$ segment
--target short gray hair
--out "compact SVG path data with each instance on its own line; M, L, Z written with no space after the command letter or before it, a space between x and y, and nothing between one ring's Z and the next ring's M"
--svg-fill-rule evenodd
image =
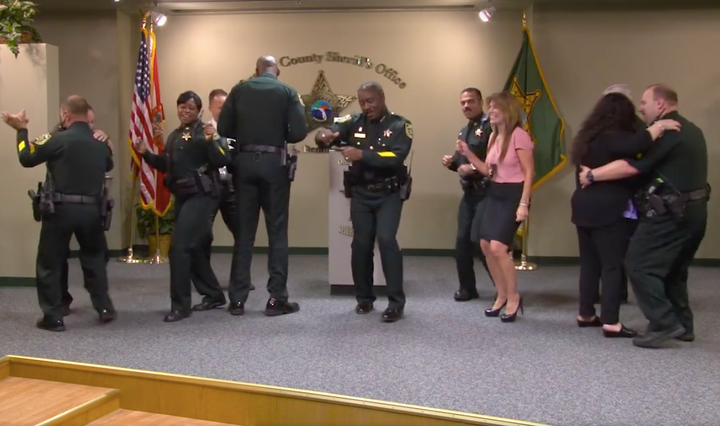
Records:
M631 99L632 99L630 86L626 84L614 84L605 89L605 90L602 94L602 96L604 96L611 93L619 93L624 95Z

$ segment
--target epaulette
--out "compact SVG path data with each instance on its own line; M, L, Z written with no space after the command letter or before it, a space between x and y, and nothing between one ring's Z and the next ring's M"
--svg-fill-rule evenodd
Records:
M399 120L406 121L404 122L408 122L410 121L406 118L400 115L393 112L389 113L395 118Z

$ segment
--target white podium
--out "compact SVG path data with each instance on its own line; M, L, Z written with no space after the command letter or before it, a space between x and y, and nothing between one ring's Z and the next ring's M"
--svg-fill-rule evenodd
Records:
M332 295L355 295L354 284L352 275L351 260L353 229L350 216L350 199L344 196L343 173L348 170L348 165L339 151L318 150L305 148L304 153L312 153L325 155L329 156L328 225L328 279ZM376 242L374 253L374 265L373 272L376 295L380 295L384 293L386 283L381 263L379 249Z

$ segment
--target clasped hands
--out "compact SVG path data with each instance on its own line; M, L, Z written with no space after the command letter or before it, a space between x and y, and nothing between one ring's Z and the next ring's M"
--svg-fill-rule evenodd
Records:
M476 157L474 153L470 150L466 142L461 140L457 140L456 145L456 149L459 154L465 156L469 160L474 157ZM462 176L466 176L474 174L476 171L471 164L464 164L457 167L457 172Z

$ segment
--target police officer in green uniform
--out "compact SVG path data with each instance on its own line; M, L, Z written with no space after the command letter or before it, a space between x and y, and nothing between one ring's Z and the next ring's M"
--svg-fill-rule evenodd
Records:
M455 250L456 265L460 284L459 289L454 295L455 301L466 301L479 298L473 264L474 257L478 255L489 276L490 275L485 258L479 247L479 240L472 237L472 229L477 230L481 216L479 208L486 195L486 178L476 170L463 155L456 151L452 156L447 155L442 158L442 165L453 171L458 172L463 191L463 195L458 210L458 226ZM468 119L468 124L459 132L458 139L465 141L469 147L480 159L484 161L491 129L487 114L483 113L483 101L481 91L476 88L467 88L461 92L460 102L464 116Z
M166 174L166 185L174 196L175 222L170 251L170 276L171 312L163 318L165 322L175 322L190 317L191 310L202 311L222 307L227 302L205 251L206 243L212 230L212 213L217 210L220 193L220 181L218 169L230 162L226 140L219 137L211 123L204 123L200 120L201 100L196 93L189 91L181 94L177 99L178 115L181 125L169 135L161 156L150 152L142 141L136 146L150 166ZM204 296L200 304L192 306L191 276L198 292Z
M705 235L707 220L707 204L709 197L709 187L707 183L708 160L706 143L702 130L677 112L678 94L665 84L657 84L649 87L643 94L640 111L645 122L650 124L659 119L675 119L681 126L680 132L666 132L645 155L635 160L618 160L595 170L583 168L580 173L581 183L587 185L597 181L620 179L639 174L647 175L648 181L638 198L640 222L631 240L626 259L627 272L639 305L649 322L646 332L632 341L636 346L648 348L664 347L668 339L674 338L683 341L694 341L693 315L689 305L687 285L689 267Z
M255 77L239 83L233 87L221 111L217 128L221 135L236 140L235 157L233 161L236 198L238 237L235 241L229 289L230 313L234 315L243 315L245 302L251 288L250 269L260 210L264 212L269 242L268 268L270 277L267 286L269 297L264 314L273 316L293 313L299 311L299 305L288 300L287 282L288 266L288 220L291 182L294 178L297 157L289 155L287 145L303 141L307 135L304 106L296 90L278 80L279 70L276 60L271 55L258 58Z
M351 166L345 176L345 195L351 197L350 213L353 230L351 265L357 300L356 313L366 314L372 311L375 298L373 291L373 250L377 238L383 269L386 279L389 304L381 316L384 322L393 322L402 318L406 301L403 286L403 258L396 237L400 222L403 203L409 195L411 181L404 162L411 149L413 136L412 123L408 120L387 110L383 88L378 83L368 82L358 88L358 101L363 112L338 119L330 129L321 129L315 136L316 143L321 146L345 144L341 149L343 155Z
M69 266L67 260L63 264L61 278L63 309L63 316L69 316L71 313L70 305L74 299L69 292ZM113 151L112 143L106 133L101 130L94 129L94 121L95 117L94 112L91 106L89 106L88 117L88 124L94 131L93 137L100 141L108 144L112 155ZM61 121L53 129L49 135L53 135L58 132L66 130ZM108 262L110 257L104 232L102 236L104 244L106 263ZM69 247L67 254L69 257L70 251Z
M90 294L93 306L98 313L101 323L112 322L117 316L108 292L107 265L105 260L104 221L102 210L105 173L113 169L112 153L106 144L95 139L88 123L89 105L83 97L73 95L69 97L61 107L63 126L66 130L55 134L42 136L32 142L28 140L27 119L24 111L16 115L3 114L3 120L18 131L17 148L21 165L30 168L47 162L47 178L42 195L42 221L37 259L37 288L39 303L44 315L36 324L39 328L51 331L64 331L62 290L61 283L62 265L66 260L65 254L74 233L80 247L80 261L83 269L85 286Z

